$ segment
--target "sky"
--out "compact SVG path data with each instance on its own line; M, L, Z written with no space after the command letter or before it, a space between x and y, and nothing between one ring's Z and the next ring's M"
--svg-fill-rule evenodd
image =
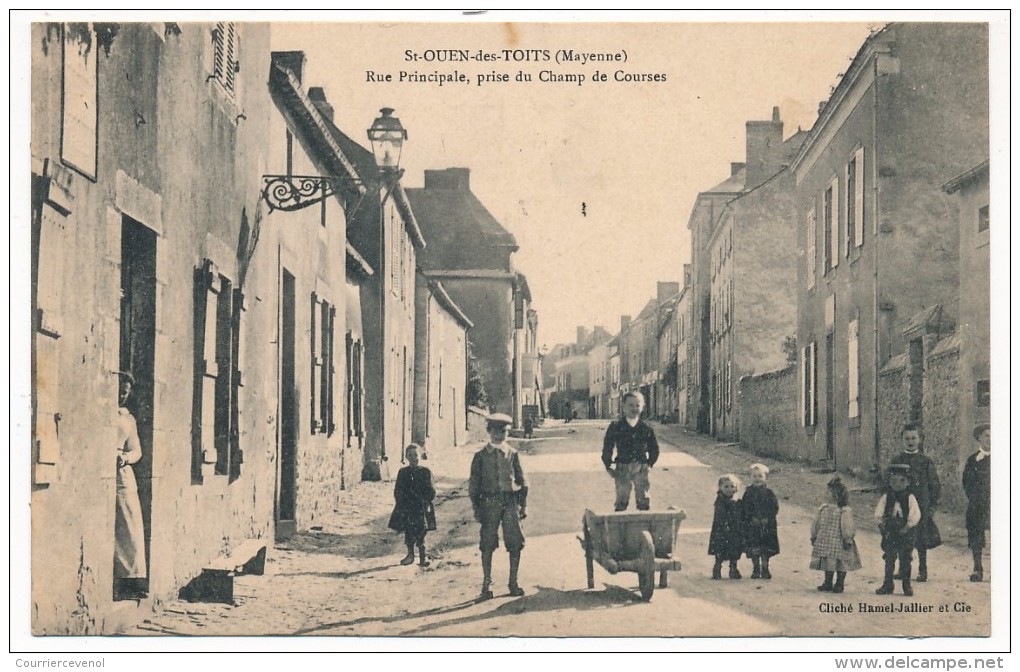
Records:
M272 49L305 51L304 87L321 86L334 107L337 126L360 140L382 106L394 107L409 135L402 157L404 187L421 187L425 169L469 167L471 188L488 210L515 236L520 247L512 262L528 279L539 321L539 344L573 342L577 326L601 325L616 334L622 314L636 315L655 293L657 281L680 281L691 250L686 224L696 195L729 177L730 163L744 161L746 121L767 120L778 105L786 137L813 124L819 103L827 98L875 23L484 23L273 23ZM621 56L626 62L556 62L560 49ZM401 74L465 74L469 84L399 81ZM454 50L496 55L496 61L449 61L444 55ZM617 72L657 75L666 81L615 81ZM510 82L477 82L478 76L509 76ZM608 75L607 82L592 82L596 70ZM516 82L519 72L532 76L530 82Z

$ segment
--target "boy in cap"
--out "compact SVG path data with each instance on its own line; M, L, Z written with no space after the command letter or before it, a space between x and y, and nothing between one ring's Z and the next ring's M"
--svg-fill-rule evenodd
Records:
M901 433L904 448L891 462L909 465L910 491L917 500L921 518L915 531L914 540L918 558L916 582L924 582L928 580L927 551L942 544L941 534L932 516L940 498L941 488L938 472L933 460L923 453L920 424L909 423L903 426Z
M910 481L910 465L893 463L888 466L887 473L888 484L874 511L881 533L881 548L883 552L884 568L884 580L882 585L876 590L876 594L883 595L892 594L894 590L893 582L896 562L899 558L903 595L913 596L910 580L912 555L915 542L916 528L921 519L920 509L916 499L909 489Z
M528 488L517 451L506 442L508 429L513 420L507 415L498 413L488 417L486 426L490 441L474 455L470 469L469 494L475 518L480 524L480 549L482 554L483 580L480 599L492 599L491 582L492 554L499 545L498 529L502 525L504 543L509 554L509 595L517 597L525 594L518 584L518 572L524 539L521 522L527 515L526 503Z
M962 485L968 500L965 521L968 537L968 544L973 554L973 570L969 581L978 582L983 580L982 554L986 541L985 531L989 528L990 518L990 424L980 423L973 429L973 435L979 446L977 451L968 457L962 475Z

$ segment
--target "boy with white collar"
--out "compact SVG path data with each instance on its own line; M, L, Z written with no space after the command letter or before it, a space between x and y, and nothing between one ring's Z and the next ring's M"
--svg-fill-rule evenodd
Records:
M476 521L480 523L480 550L482 554L483 580L480 596L483 600L492 598L491 583L492 556L499 543L498 530L502 526L504 543L509 554L509 595L513 597L523 596L524 592L518 583L518 570L525 539L521 522L527 515L527 503L528 486L521 466L518 452L507 443L508 428L513 422L507 414L496 413L488 416L486 426L490 441L474 454L470 470L469 495Z

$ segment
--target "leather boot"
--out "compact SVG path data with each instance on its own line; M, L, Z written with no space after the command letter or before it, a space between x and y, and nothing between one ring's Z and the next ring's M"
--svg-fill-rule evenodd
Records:
M715 580L721 580L721 576L722 560L717 558L713 567L711 579Z
M418 547L419 562L419 566L424 567L430 566L430 563L427 559L424 544L419 544Z
M762 563L761 578L767 580L771 580L772 577L769 566L769 556L762 556Z
M762 578L761 571L761 559L757 556L752 556L752 560L753 566L752 573L750 577L752 579L757 579Z
M411 544L407 544L407 554L404 558L400 560L400 565L409 565L413 563L415 558L414 551L414 546Z
M879 595L888 595L893 593L894 589L893 579L894 573L894 562L886 562L885 567L885 572L883 584L874 592Z
M924 549L918 549L918 573L916 579L917 582L925 582L928 580L926 550Z
M911 586L911 582L909 578L902 579L902 588L904 596L913 596L913 591Z
M844 583L846 575L846 572L842 571L836 572L836 580L833 586L832 591L834 593L843 593L844 589Z
M521 551L512 551L509 555L509 566L510 564L508 587L510 596L519 597L525 594L523 590L518 584L518 573L521 555Z
M817 586L817 590L823 592L833 592L833 571L824 571L824 580L821 585Z
M491 582L492 551L482 551L483 582L480 593L479 599L484 600L491 599L493 594L490 588Z
M972 549L973 559L973 571L970 577L970 582L979 582L983 580L982 549Z

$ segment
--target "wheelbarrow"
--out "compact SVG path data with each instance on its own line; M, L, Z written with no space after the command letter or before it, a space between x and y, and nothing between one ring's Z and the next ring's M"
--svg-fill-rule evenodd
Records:
M658 587L668 588L668 570L681 571L681 561L674 557L678 528L686 516L684 511L671 509L664 511L619 512L599 514L586 510L583 517L583 537L578 538L585 552L588 589L594 588L594 566L596 562L613 575L621 571L632 571L638 574L640 595L646 601L651 600L655 587L655 572L659 573Z

